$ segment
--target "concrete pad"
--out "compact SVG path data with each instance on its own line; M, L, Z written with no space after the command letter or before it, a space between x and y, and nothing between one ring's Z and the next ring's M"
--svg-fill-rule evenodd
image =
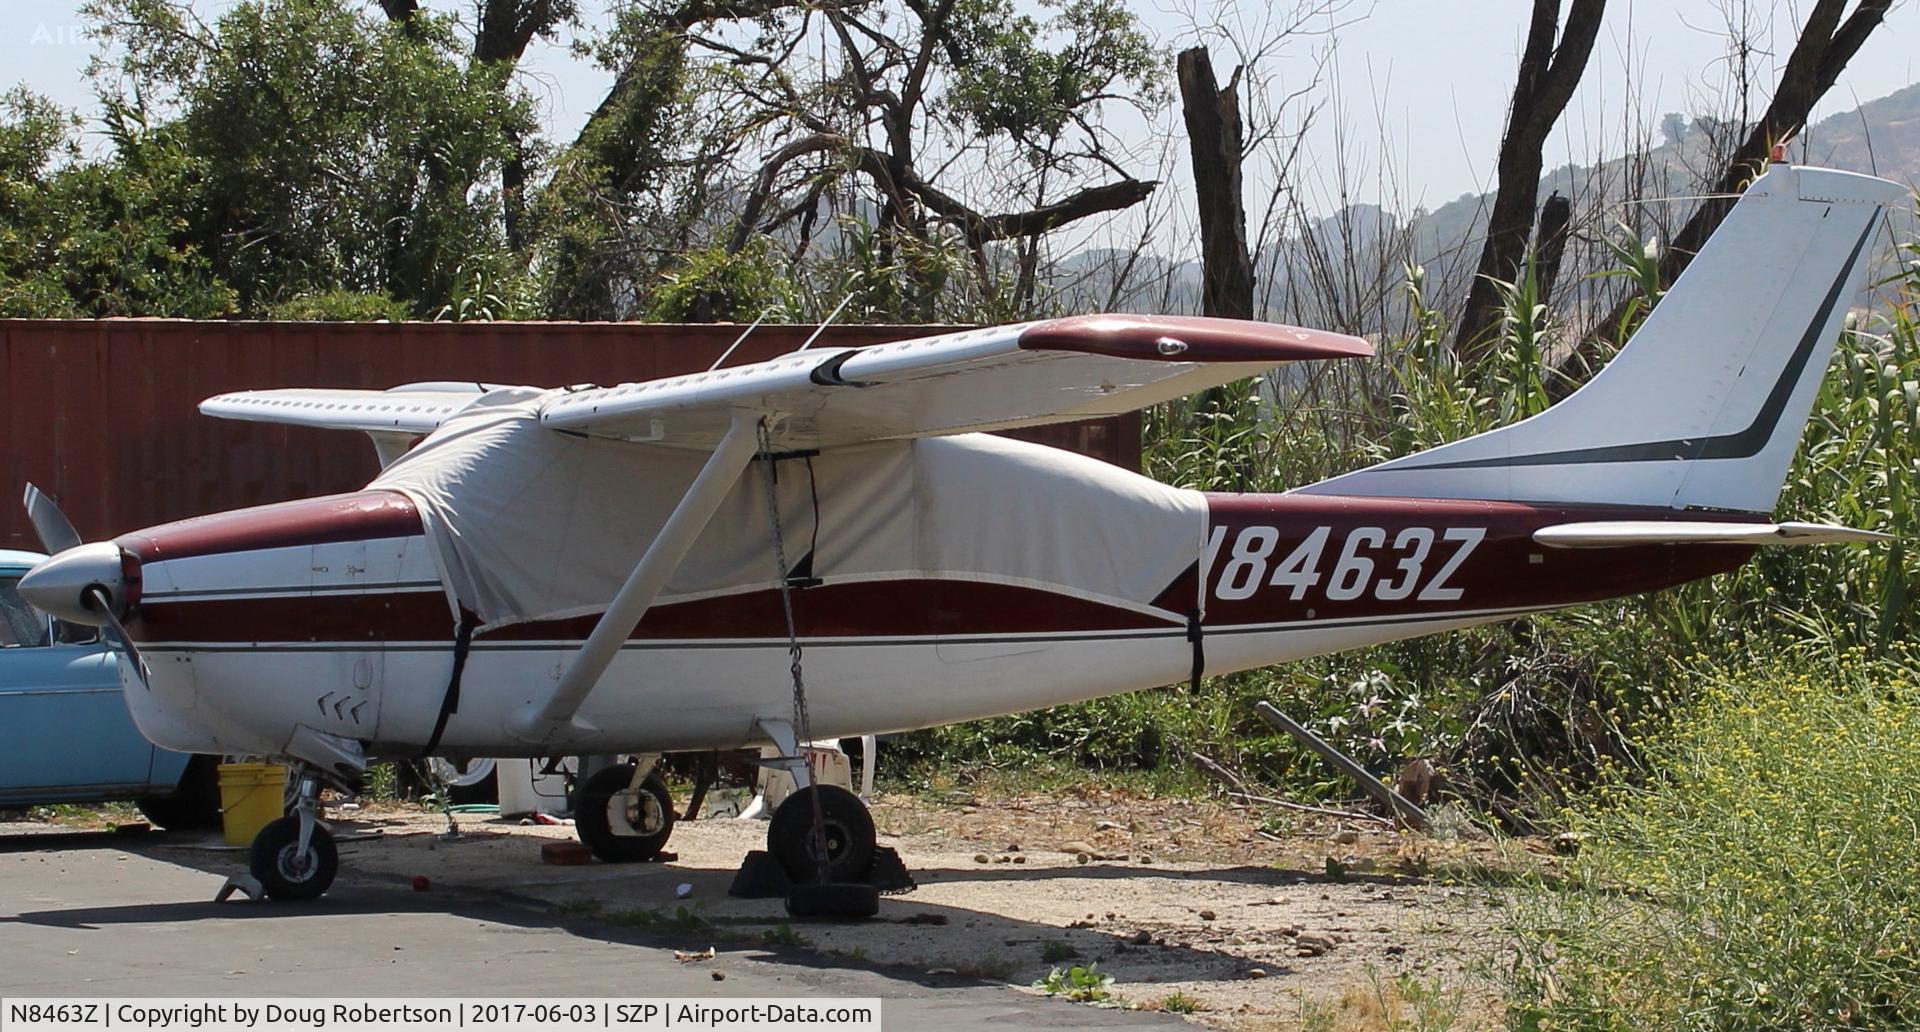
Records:
M396 878L354 873L351 860L328 897L313 904L209 903L227 868L239 869L241 854L168 848L163 835L129 848L100 848L96 839L67 843L48 835L45 848L0 855L0 994L47 996L301 996L878 997L888 1027L954 1029L1176 1027L1184 1023L1168 1016L1077 1006L991 986L801 952L719 944L715 960L683 965L672 956L676 942L603 922L565 920L541 909L511 905L483 892L412 892Z

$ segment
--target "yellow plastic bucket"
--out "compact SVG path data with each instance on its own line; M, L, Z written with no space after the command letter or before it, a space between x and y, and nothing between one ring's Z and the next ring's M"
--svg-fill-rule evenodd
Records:
M284 766L272 764L235 763L219 765L218 774L225 843L240 846L249 844L262 827L283 815L286 771Z

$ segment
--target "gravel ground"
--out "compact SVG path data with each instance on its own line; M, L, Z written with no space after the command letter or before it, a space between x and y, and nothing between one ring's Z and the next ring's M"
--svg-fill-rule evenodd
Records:
M883 796L873 807L884 845L898 849L920 887L884 899L879 919L861 924L789 923L779 900L734 900L726 892L742 856L764 842L764 823L729 819L684 822L676 829L666 863L553 867L540 861L542 841L572 838L572 829L468 815L459 817L460 837L448 840L443 815L395 807L364 809L340 824L342 862L356 871L405 879L424 875L435 889L484 890L552 909L557 920L622 923L675 937L690 954L716 944L773 942L814 951L846 963L880 965L1029 986L1054 968L1096 962L1117 1001L1134 1007L1197 1006L1193 1020L1223 1028L1296 1027L1308 1006L1345 1015L1335 1027L1379 1028L1380 988L1407 976L1461 1005L1461 1029L1492 1024L1497 1013L1480 972L1500 949L1505 892L1497 887L1501 873L1554 862L1529 845L1403 835L1374 822L1311 817L1275 825L1273 814L1220 803L1084 790L940 803L909 796ZM219 850L168 847L198 854L196 865L218 871Z

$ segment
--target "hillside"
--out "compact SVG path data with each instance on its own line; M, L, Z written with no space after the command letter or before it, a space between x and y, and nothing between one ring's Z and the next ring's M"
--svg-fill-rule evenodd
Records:
M1427 270L1429 299L1449 310L1471 275L1490 195L1467 194L1436 208L1400 216L1371 204L1353 205L1310 223L1303 231L1260 256L1259 300L1267 317L1363 332L1394 326L1405 314L1399 291L1404 263L1411 261ZM1731 128L1698 118L1645 152L1589 166L1563 165L1542 178L1541 198L1558 191L1573 202L1575 234L1556 300L1561 306L1598 306L1617 285L1588 275L1614 264L1605 244L1625 224L1648 240L1666 240L1692 210L1689 202L1631 204L1633 198L1684 198L1698 192L1718 168ZM1794 161L1872 173L1912 186L1920 183L1920 83L1817 122L1793 146ZM1198 310L1200 265L1154 256L1136 258L1117 307L1138 310ZM1055 285L1068 305L1103 307L1125 256L1108 251L1067 256L1056 269ZM1914 225L1910 211L1896 221L1902 231ZM1329 266L1342 269L1338 278L1323 273Z

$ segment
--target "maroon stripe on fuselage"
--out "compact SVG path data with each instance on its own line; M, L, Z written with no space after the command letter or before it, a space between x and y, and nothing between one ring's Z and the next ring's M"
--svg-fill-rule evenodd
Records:
M303 545L412 536L422 533L422 524L413 503L405 495L390 491L365 491L291 501L208 515L131 532L116 539L116 543L146 563L199 556Z
M802 637L915 636L1000 633L1050 633L1170 629L1180 626L1167 619L1054 592L1014 585L931 579L915 579L823 585L793 592L795 622ZM230 643L264 641L353 642L453 640L454 626L445 596L437 591L379 595L328 595L150 603L139 607L128 631L139 641ZM785 638L787 631L778 591L770 589L702 600L660 605L649 611L632 639L700 639ZM476 641L582 640L599 618L595 616L518 624L480 635Z
M1756 551L1746 546L1641 546L1603 549L1565 549L1542 546L1531 539L1541 527L1570 522L1634 520L1673 521L1702 519L1700 514L1663 508L1307 495L1209 494L1210 521L1219 541L1207 576L1206 621L1208 626L1428 615L1452 611L1545 608L1644 593L1735 569ZM1318 579L1296 599L1288 582L1272 583L1288 558L1321 527L1329 531L1312 572ZM1367 536L1352 550L1353 564L1364 563L1370 572L1349 582L1367 585L1357 598L1339 599L1328 596L1350 536L1365 527L1379 531L1385 543L1375 546ZM1421 597L1464 543L1444 539L1448 531L1485 531L1440 585L1439 597ZM1189 573L1155 603L1173 610L1189 606L1197 585ZM1412 590L1399 599L1380 599L1380 584L1398 585L1404 561L1416 566ZM1434 537L1424 556L1413 562L1419 547L1412 539L1396 547L1407 528L1425 528ZM1222 597L1223 583L1236 579L1243 590L1253 582L1253 566L1259 565L1258 583L1246 598ZM1766 522L1760 514L1714 514L1711 519L1728 522ZM1261 561L1247 560L1238 571L1229 568L1243 539L1247 545L1239 554L1265 553ZM1265 532L1246 536L1250 528L1272 528L1271 545Z
M331 594L261 598L231 598L184 601L145 602L136 607L127 623L129 636L140 642L240 643L270 641L372 643L383 641L452 641L454 625L446 596L438 590L389 594Z

